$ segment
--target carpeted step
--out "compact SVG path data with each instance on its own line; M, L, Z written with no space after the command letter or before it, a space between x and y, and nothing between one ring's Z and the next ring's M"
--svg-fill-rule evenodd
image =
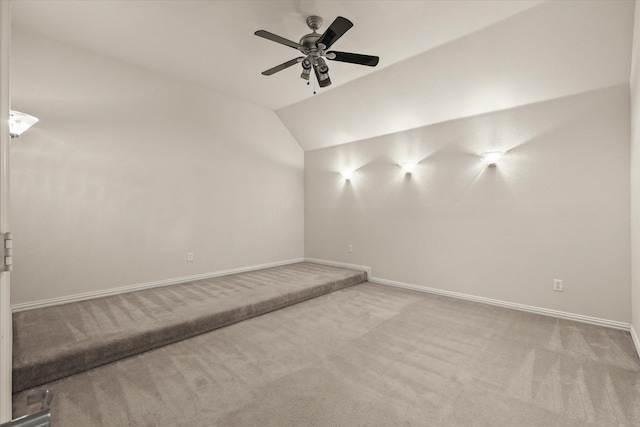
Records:
M18 392L108 363L200 334L353 285L367 280L366 272L304 262L289 265L115 295L51 307L13 313L14 344L13 357L13 391Z

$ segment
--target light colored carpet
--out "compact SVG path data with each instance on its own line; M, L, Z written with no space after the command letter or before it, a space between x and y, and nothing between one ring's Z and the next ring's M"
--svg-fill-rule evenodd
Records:
M136 354L209 331L362 282L367 279L365 272L305 262L145 290L51 307L15 313L13 317L14 344L13 363L13 391L17 392Z
M47 385L54 394L52 409L54 426L541 426L640 426L640 361L626 332L411 291L364 283L66 378ZM14 395L15 416L24 412L25 392Z

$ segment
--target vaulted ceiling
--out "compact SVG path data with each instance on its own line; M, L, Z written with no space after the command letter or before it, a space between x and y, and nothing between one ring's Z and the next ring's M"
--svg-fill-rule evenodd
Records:
M305 151L374 137L445 121L629 82L634 1L407 1L403 0L355 1L254 0L244 1L80 1L24 0L12 2L13 25L102 55L193 82L275 111ZM337 50L378 55L381 63L375 68L330 61L332 85L313 94L313 87L300 78L298 65L266 78L260 72L298 56L297 50L254 36L256 30L263 29L295 41L310 31L304 21L309 14L324 17L323 32L337 16L345 16L355 24L334 46Z

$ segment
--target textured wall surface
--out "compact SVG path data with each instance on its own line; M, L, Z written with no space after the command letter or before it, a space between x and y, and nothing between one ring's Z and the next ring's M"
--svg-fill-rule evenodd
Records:
M305 153L305 256L371 266L374 277L623 322L630 322L629 129L629 88L624 84L540 103L438 124L400 133ZM496 168L486 168L477 154L498 149L508 152ZM420 162L412 176L405 176L397 163L405 161ZM564 293L552 291L553 279L564 279ZM356 169L350 182L344 182L338 171ZM347 244L353 244L353 254L347 251Z
M227 96L43 38L16 28L12 40L12 108L38 116L41 122L13 143L12 190L15 246L12 303L20 303L303 257L303 151L273 112ZM187 263L186 252L194 252L194 261Z

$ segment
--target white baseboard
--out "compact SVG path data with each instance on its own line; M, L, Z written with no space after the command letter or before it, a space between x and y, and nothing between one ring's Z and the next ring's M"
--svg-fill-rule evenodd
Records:
M632 325L626 323L526 305L433 288L373 277L371 267L327 260L312 258L298 258L282 261L255 265L201 274L139 284L48 299L12 305L12 312L16 312L47 307L96 298L140 290L176 284L274 267L297 263L305 261L314 263L365 271L370 282L428 293L435 294L534 313L544 315L623 330L630 332L637 351L640 356L640 341Z
M327 260L305 257L305 261L334 266L366 271L369 282L396 287L461 299L493 305L548 316L570 320L627 331L632 331L631 325L627 323L583 315L538 307L471 295L462 293L421 286L385 279L373 277L371 267ZM633 340L640 355L640 342L636 335Z
M103 290L36 301L16 304L11 306L12 312L16 312L47 307L96 298L152 288L176 284L245 272L297 263L305 261L304 257L282 261L255 265L201 274L131 285Z
M631 331L631 325L627 323L571 313L543 308L510 302L482 297L461 293L437 289L379 278L369 276L369 281L375 283L418 291L428 293L435 294L487 304L543 315L565 319L627 331ZM635 341L638 350L638 342L636 336Z
M640 340L633 325L631 325L630 330L631 336L637 352L639 357L640 357Z
M372 271L371 267L334 261L312 258L305 257L304 261L313 263L326 265L345 268L364 271L367 273L368 281L372 275Z

